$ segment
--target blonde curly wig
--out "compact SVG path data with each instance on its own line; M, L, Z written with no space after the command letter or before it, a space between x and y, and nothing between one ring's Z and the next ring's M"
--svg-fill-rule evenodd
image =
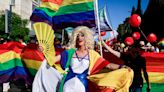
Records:
M87 27L85 26L79 26L75 28L72 34L70 41L70 48L72 48L76 49L77 48L76 45L76 40L79 33L80 33L84 34L85 40L85 45L87 49L94 49L94 42L93 31Z

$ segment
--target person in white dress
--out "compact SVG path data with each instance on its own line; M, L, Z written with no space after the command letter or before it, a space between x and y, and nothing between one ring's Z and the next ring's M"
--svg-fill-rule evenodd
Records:
M55 68L49 67L50 66L46 64L46 59L43 63L41 67L37 73L34 80L33 87L33 92L88 92L88 81L87 76L92 74L95 63L96 64L101 66L101 68L105 67L113 70L121 68L120 65L108 62L103 58L95 51L93 50L94 46L94 42L93 33L88 27L84 26L79 26L73 31L72 38L69 40L71 41L70 48L72 48L72 49L64 51L60 55L56 56L56 61L60 61L60 64L63 70L68 73L66 73L63 77L63 74L59 73ZM43 51L43 48L41 47L38 48L42 51ZM115 88L110 87L109 88L113 89Z

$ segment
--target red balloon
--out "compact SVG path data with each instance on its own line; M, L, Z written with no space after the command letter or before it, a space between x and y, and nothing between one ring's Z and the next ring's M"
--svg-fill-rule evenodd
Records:
M141 17L139 15L135 14L133 14L130 18L129 22L132 27L139 27L141 23Z
M138 32L134 32L132 35L133 39L136 40L140 39L140 33Z
M101 35L102 36L106 35L106 31L103 31L100 33Z
M150 33L147 38L149 42L155 42L157 40L157 36L153 33Z
M132 37L127 37L124 42L126 45L130 45L129 46L134 44L134 41Z

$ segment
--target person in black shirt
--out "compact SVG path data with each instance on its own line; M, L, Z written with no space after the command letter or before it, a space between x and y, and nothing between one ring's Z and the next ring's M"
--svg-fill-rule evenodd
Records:
M147 85L147 92L150 92L150 85L147 72L146 69L146 61L144 57L142 57L140 51L142 50L138 47L132 47L127 49L127 51L121 52L123 53L114 50L104 42L100 39L102 38L99 38L105 48L110 52L119 58L120 58L124 61L125 65L131 68L134 72L134 76L132 84L130 87L130 92L142 92L143 82L142 73L141 73L143 70L144 77L146 81Z
M132 70L133 69L134 72L134 76L132 84L130 88L130 92L142 92L143 80L141 71L143 71L144 77L146 81L148 87L147 88L147 92L151 91L150 90L150 86L148 76L146 69L146 62L145 58L141 56L140 52L140 48L134 47L130 48L127 52L120 53L120 58L124 61L125 65L129 66Z

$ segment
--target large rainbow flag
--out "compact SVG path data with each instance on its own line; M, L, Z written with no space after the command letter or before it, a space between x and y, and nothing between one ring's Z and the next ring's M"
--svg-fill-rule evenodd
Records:
M93 0L42 0L42 1L39 7L35 8L35 9L32 14L30 19L34 22L44 22L48 23L52 25L54 29L59 29L67 27L75 27L80 25L84 25L90 27L91 27L95 26L95 21L94 8L94 4Z
M149 80L151 84L151 92L164 92L164 53L156 53L150 52L146 52L144 53L143 54L143 55L146 59L147 62L146 63L147 71L149 76ZM143 92L147 92L146 90L147 86L146 82L145 84L144 82Z
M32 81L41 65L44 58L43 54L37 50L37 44L36 44L31 43L26 46L21 48L21 49L16 46L13 47L13 45L1 44L0 47L4 47L2 48L0 48L0 83L10 82L11 81L15 81L19 79L23 79L24 81L30 85L31 85ZM57 55L64 50L60 49L56 49L56 53ZM18 44L15 41L14 45Z
M21 54L21 58L24 64L25 69L26 67L27 72L32 80L33 80L33 79L35 76L41 65L43 60L44 60L44 55L40 52L37 50L38 45L34 43L31 43L27 45L23 50ZM63 50L64 49L56 48L55 49L56 55L60 54ZM59 64L59 62L56 63Z
M148 52L144 52L142 56L145 57L146 61L146 66L149 78L149 79L151 86L151 92L164 92L164 53L160 53ZM123 61L112 54L108 52L103 52L104 58L109 61L114 63L123 64ZM146 89L147 89L147 85L145 81L144 81L143 92L147 92ZM144 77L142 78L144 79Z
M35 44L31 44L33 43L29 44L23 49L23 50L21 54L21 58L24 64L25 69L26 68L29 75L32 80L34 79L32 78L34 78L36 73L41 65L43 60L44 60L44 57L42 53L37 50L37 46L39 45Z
M25 69L21 59L20 54L14 51L10 50L0 50L0 83L6 83L4 82L14 81L20 79L24 79L24 81L29 84L30 84L30 79L29 81L28 75Z

